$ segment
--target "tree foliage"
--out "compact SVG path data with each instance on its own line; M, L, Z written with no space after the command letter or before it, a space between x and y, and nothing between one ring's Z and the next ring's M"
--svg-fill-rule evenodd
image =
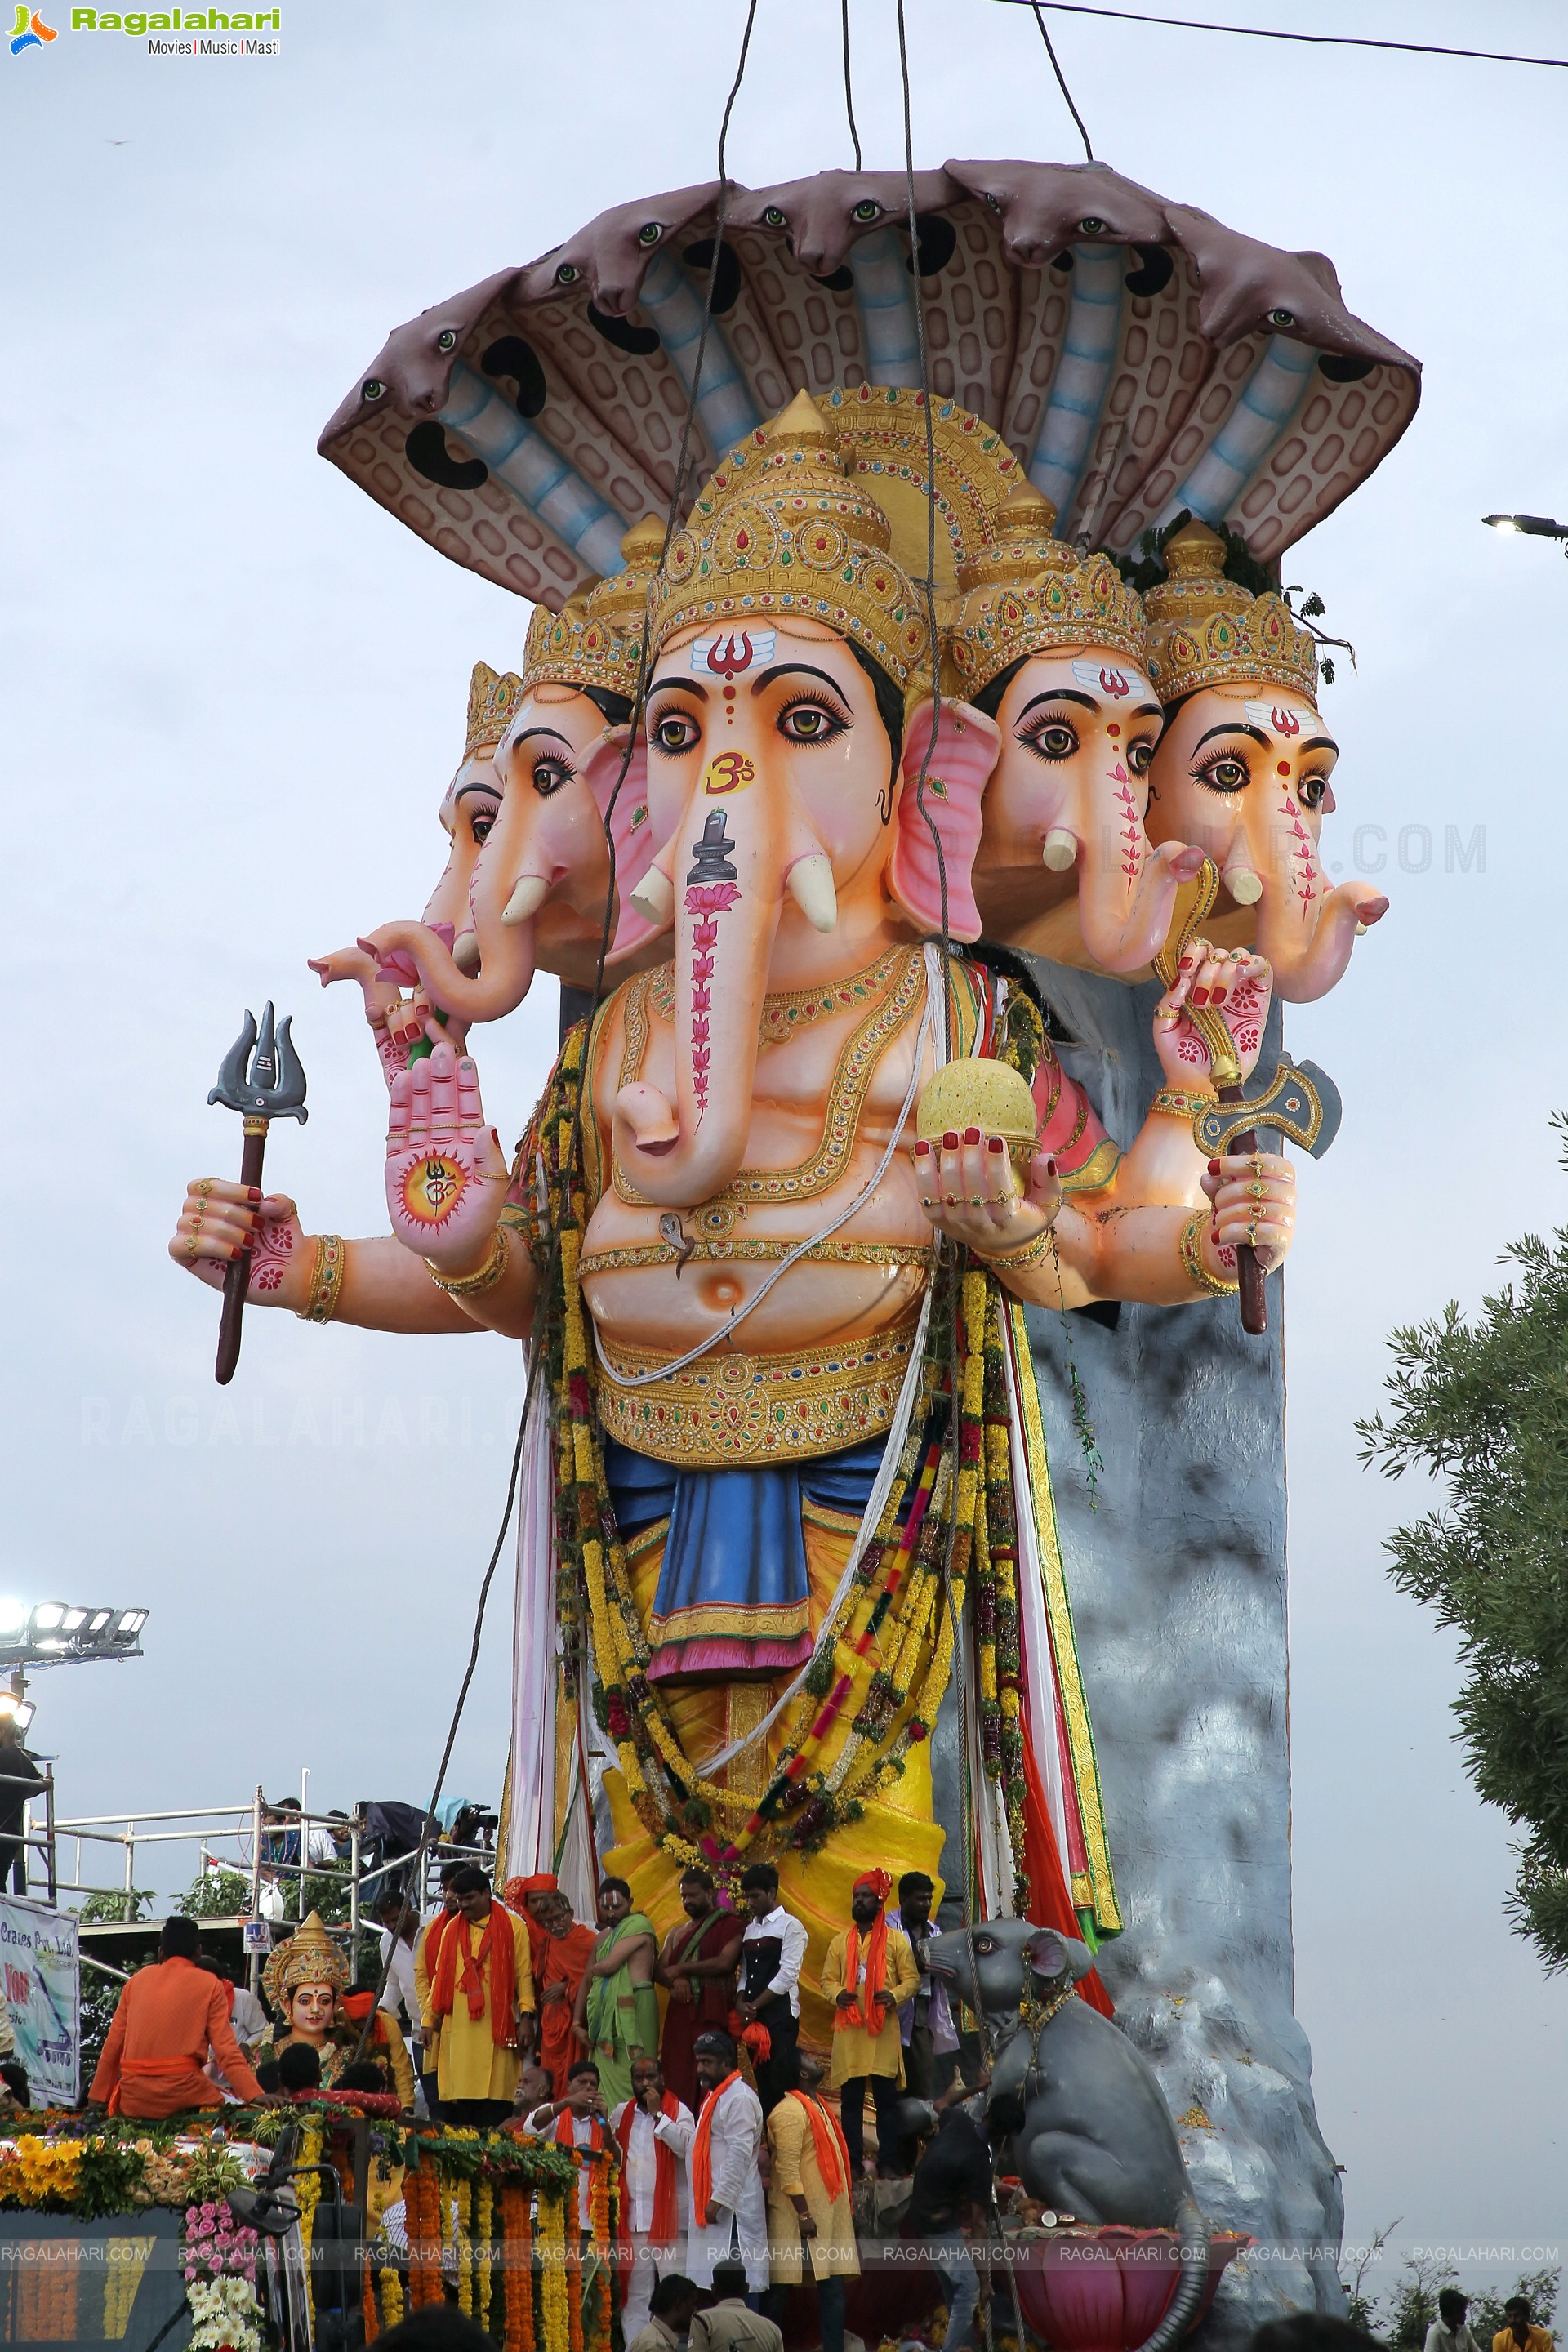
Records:
M1392 1478L1422 1468L1446 1483L1444 1503L1388 1538L1392 1580L1458 1632L1466 1677L1454 1708L1468 1769L1479 1792L1523 1831L1508 1915L1552 1970L1568 1965L1568 1229L1550 1241L1528 1235L1504 1254L1516 1276L1468 1322L1451 1301L1441 1318L1394 1333L1389 1409L1358 1424L1366 1461Z

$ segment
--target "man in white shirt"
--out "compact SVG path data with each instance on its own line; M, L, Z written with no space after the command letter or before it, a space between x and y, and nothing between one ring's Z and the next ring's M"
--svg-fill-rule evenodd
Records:
M667 2090L658 2060L639 2057L632 2065L633 2098L613 2108L609 2121L621 2150L626 2230L632 2249L632 2267L624 2283L623 2330L627 2342L648 2323L652 2289L659 2274L684 2272L690 2209L688 2159L696 2124L690 2109Z
M1438 2317L1429 2328L1426 2338L1425 2352L1479 2352L1476 2339L1468 2324L1468 2299L1457 2289L1448 2286L1438 2293Z
M383 1893L376 1902L381 1961L386 1974L380 2007L401 2018L407 2027L416 2029L421 2021L415 1975L415 1949L421 1924L415 1907L398 1892Z
M583 2060L571 2068L563 2098L544 2103L527 2117L525 2127L531 2137L564 2144L563 2119L571 2118L571 2143L579 2147L603 2147L607 2137L598 2068L592 2061ZM591 2234L593 2225L592 2202L594 2167L581 2166L578 2181L579 2229L585 2237Z
M736 2046L727 2034L713 2029L698 2036L693 2058L703 2099L689 2157L691 2204L687 2273L701 2288L712 2285L715 2268L732 2253L744 2265L749 2293L760 2296L771 2280L763 2158L764 2129L761 2102L738 2072Z
M784 1910L779 1902L777 1872L769 1864L757 1863L742 1874L741 1891L750 1917L743 1935L735 2008L743 2024L759 2023L767 2029L771 2044L768 2057L752 2063L764 2117L793 2085L799 2017L799 1973L808 1948L805 1925Z

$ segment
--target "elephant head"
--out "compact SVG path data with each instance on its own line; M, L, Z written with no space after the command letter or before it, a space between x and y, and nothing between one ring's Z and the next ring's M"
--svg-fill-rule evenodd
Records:
M997 743L994 722L963 704L921 705L906 721L906 699L930 654L918 592L889 553L890 526L864 480L847 476L830 425L805 394L717 467L669 552L656 592L646 725L649 812L680 812L629 902L656 924L674 919L675 1053L673 1096L642 1079L622 1087L613 1106L617 1158L646 1198L666 1207L700 1205L720 1192L740 1169L750 1129L763 996L780 971L826 982L861 971L911 929L975 939L980 926L970 886L982 793Z
M1217 912L1242 909L1242 927L1272 967L1276 992L1288 1002L1312 1002L1332 988L1347 967L1358 930L1380 920L1389 901L1362 880L1330 887L1318 853L1322 821L1336 806L1330 779L1339 751L1317 709L1317 646L1278 596L1252 593L1223 577L1226 542L1201 524L1189 524L1167 546L1168 581L1148 591L1152 667L1166 711L1166 725L1151 765L1148 828L1152 840L1192 844L1215 861L1226 894Z
M641 659L641 609L663 536L660 527L645 523L623 541L624 572L570 602L558 616L540 607L531 625L521 679L493 760L502 795L498 817L469 877L456 945L451 950L429 923L384 925L363 943L388 958L410 959L432 1001L465 1022L499 1020L522 1002L539 964L582 983L594 978L612 880L606 819L616 838L617 889L622 907L647 864L658 832L647 791L642 745L627 752L627 730ZM647 925L626 912L620 926L627 947L651 936ZM618 624L637 626L637 636L622 635Z
M1202 855L1175 840L1152 849L1144 830L1148 772L1162 722L1161 704L1145 675L1144 622L1139 600L1103 554L1082 559L1053 534L1055 509L1027 484L1014 488L994 515L991 542L964 566L946 639L952 665L979 706L1000 724L1000 751L986 794L973 888L986 935L1054 953L1074 912L1084 949L1100 970L1122 973L1145 966L1167 936L1177 886L1197 869Z
M447 861L420 919L464 973L476 971L478 960L468 908L469 890L479 856L501 810L501 784L495 767L495 751L521 695L521 681L511 674L499 674L483 662L476 663L470 680L465 757L442 796L437 817L448 839ZM377 981L384 964L374 950L360 944L310 961L324 987L342 979L360 982L369 1012L380 1013L395 988L392 978Z

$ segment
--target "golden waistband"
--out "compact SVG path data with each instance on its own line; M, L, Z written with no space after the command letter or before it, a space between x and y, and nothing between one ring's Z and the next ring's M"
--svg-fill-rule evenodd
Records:
M775 1355L709 1354L673 1374L633 1389L622 1384L626 1379L655 1370L668 1355L599 1339L596 1399L604 1433L640 1453L684 1468L723 1468L780 1464L839 1451L885 1433L892 1422L918 1328L918 1317L889 1331L834 1346Z

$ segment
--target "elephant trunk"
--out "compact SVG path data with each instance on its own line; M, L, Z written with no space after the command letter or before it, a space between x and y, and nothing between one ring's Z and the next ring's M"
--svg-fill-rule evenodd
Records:
M616 1149L626 1171L643 1194L661 1206L696 1206L721 1192L742 1167L749 1131L761 1017L773 948L792 870L812 859L809 881L793 890L817 928L832 927L831 882L819 888L826 857L791 799L763 785L718 801L697 792L679 836L693 862L675 856L676 1101L642 1081L623 1087L614 1107Z
M1136 971L1148 964L1166 941L1179 885L1192 878L1203 861L1202 850L1173 840L1151 848L1144 836L1141 822L1131 815L1102 855L1086 862L1079 890L1079 924L1085 949L1101 971L1113 973Z
M401 921L389 923L366 935L359 945L376 955L388 978L407 978L406 966L412 966L433 1004L468 1024L499 1020L516 1009L529 992L535 967L532 921L500 929L493 951L487 947L478 976L465 973L439 936L422 923Z
M1258 952L1268 959L1272 968L1275 994L1287 1003L1309 1003L1323 996L1336 985L1350 963L1359 925L1373 923L1386 911L1388 901L1360 881L1340 886L1318 903L1317 920L1310 920L1313 909L1274 887L1265 891L1259 905L1256 944Z

